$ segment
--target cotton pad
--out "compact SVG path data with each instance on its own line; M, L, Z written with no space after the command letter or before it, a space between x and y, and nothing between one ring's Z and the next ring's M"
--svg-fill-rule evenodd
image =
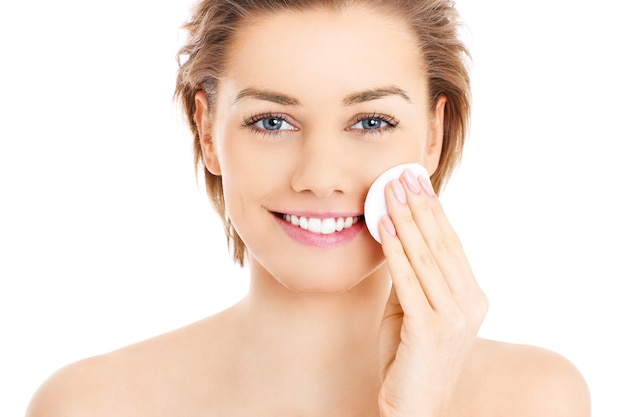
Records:
M429 177L427 170L421 165L417 163L408 163L395 166L385 171L377 177L370 187L365 200L364 211L364 215L367 228L374 239L380 243L381 239L378 229L378 225L382 216L388 213L384 195L384 189L386 185L394 179L398 179L405 170L409 169L417 176L421 175L428 179Z

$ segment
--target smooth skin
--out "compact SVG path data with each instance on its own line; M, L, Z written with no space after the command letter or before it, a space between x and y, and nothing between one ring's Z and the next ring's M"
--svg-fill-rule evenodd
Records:
M203 92L196 94L196 118L201 135L204 165L213 173L222 176L228 215L248 247L251 289L243 300L223 312L167 334L62 368L40 387L29 406L27 417L120 416L195 416L456 417L589 417L590 409L589 391L579 371L561 355L538 348L486 340L476 337L489 304L475 278L459 241L427 179L406 173L386 186L385 195L390 214L380 222L381 246L363 229L351 240L332 247L317 247L296 242L282 228L277 213L362 213L366 190L380 172L396 164L417 161L433 173L437 168L441 146L446 98L442 96L432 110L428 102L422 61L412 35L399 18L363 7L350 7L340 12L322 9L280 13L258 19L243 28L233 45L214 109L209 109ZM374 99L363 92L380 92Z

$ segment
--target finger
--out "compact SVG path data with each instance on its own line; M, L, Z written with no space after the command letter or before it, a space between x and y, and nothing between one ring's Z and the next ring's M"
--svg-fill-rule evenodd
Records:
M421 287L433 310L448 309L454 301L445 279L413 216L411 209L407 203L407 195L404 187L399 180L394 180L387 185L385 192L389 214L397 230L397 234L414 275L420 283ZM397 291L401 291L400 286Z
M420 317L423 311L432 309L429 302L404 251L402 244L398 238L397 233L392 221L388 215L384 215L379 224L379 228L383 252L387 261L387 265L392 279L392 283L394 290L390 295L388 303L388 307L392 306L394 302L400 304L404 313L407 317Z
M408 173L401 178L407 190L407 199L419 227L453 294L466 294L473 288L478 286L458 236L452 227L439 200L433 190L429 180L421 175L418 180L418 192L411 192L416 188L410 186Z
M403 176L403 183L407 190L407 201L426 240L447 282L456 304L471 322L479 325L483 320L488 308L487 298L479 286L476 280L458 237L449 222L438 199L433 190L429 180L424 177L419 177L420 190L410 184L411 178ZM423 212L415 214L415 206L423 207ZM413 194L410 190L416 190Z
M402 332L401 330L404 319L404 314L396 293L394 285L392 285L381 323L379 335L379 339L378 350L381 369L380 375L382 380L387 373L389 368L395 359L399 344L401 343Z
M458 285L464 282L467 272L465 256L456 236L448 222L439 203L439 213L435 212L434 206L439 202L428 180L424 177L417 177L411 171L407 170L402 175L400 179L407 193L407 202L416 223L422 234L450 289L454 294L466 288Z

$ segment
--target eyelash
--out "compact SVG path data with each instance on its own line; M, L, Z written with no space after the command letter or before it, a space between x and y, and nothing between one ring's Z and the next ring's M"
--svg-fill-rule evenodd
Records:
M399 125L399 120L392 116L380 113L370 113L357 116L355 120L346 130L356 131L357 134L366 135L372 135L381 134L394 129ZM247 128L254 133L260 134L264 136L274 136L283 134L294 130L277 130L275 131L257 128L255 124L260 121L266 119L276 119L289 124L294 125L288 119L286 115L279 113L266 112L243 119L242 127ZM349 128L360 122L373 119L383 121L388 125L379 129L351 129Z
M351 126L360 122L367 120L373 119L377 119L387 123L387 126L379 129L370 130L366 129L355 129L358 134L364 134L362 135L371 134L381 134L394 129L399 125L399 120L392 116L386 114L378 113L371 113L357 116L356 120Z
M289 124L294 125L288 119L286 115L279 113L266 112L266 113L259 114L251 116L252 117L245 118L241 126L247 128L254 133L263 135L264 136L275 136L283 134L293 130L278 130L274 131L256 128L255 124L264 119L276 119Z

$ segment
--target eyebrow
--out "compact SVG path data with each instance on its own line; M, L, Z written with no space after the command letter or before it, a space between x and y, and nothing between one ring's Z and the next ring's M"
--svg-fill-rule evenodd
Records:
M253 98L255 99L273 102L284 105L288 105L297 106L301 104L297 99L280 93L252 88L246 88L238 93L233 102L234 105L239 101L244 98Z
M394 95L399 96L410 103L412 103L407 92L396 86L389 86L365 90L350 94L343 99L343 105L348 106L375 100ZM252 98L265 101L268 101L284 105L298 106L301 105L300 101L293 97L281 93L253 88L245 88L237 94L232 104L235 104L244 98Z
M353 93L344 98L343 103L347 106L375 100L389 96L396 95L401 97L410 103L411 103L410 97L408 96L407 92L398 87L394 86L390 86L378 88L365 90L360 92Z

